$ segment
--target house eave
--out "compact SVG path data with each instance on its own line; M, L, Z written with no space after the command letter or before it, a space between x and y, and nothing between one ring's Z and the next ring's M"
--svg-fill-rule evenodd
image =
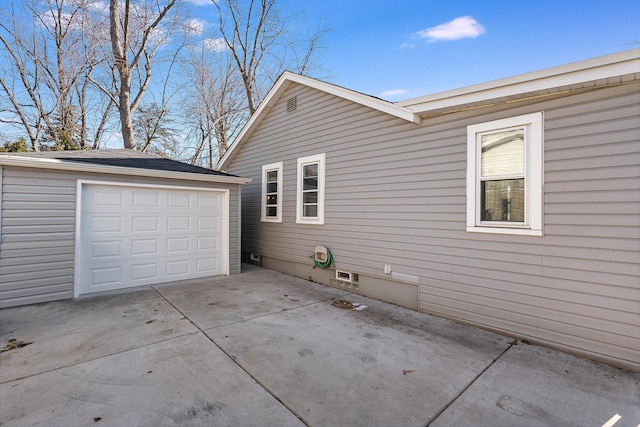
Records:
M77 162L73 162L56 159L42 158L34 158L20 157L8 155L0 155L0 166L7 166L31 168L58 170L103 174L136 176L171 179L190 181L195 181L230 184L245 184L251 182L252 179L247 178L195 173L172 171L167 171L152 169L134 168L105 165L100 165Z
M614 84L619 84L640 80L640 48L621 52L511 77L402 101L398 105L407 108L424 117L494 104L550 95Z
M282 76L287 80L315 88L322 91L383 112L388 114L417 124L421 123L421 116L411 109L400 106L396 103L393 103L367 95L358 92L325 82L300 75L287 72Z
M559 96L569 92L583 91L604 86L640 81L640 48L617 53L475 85L392 103L324 82L307 77L287 72L282 75L216 166L215 170L224 170L242 143L252 132L272 105L272 101L285 91L291 83L302 84L378 110L417 124L425 119L449 113L484 107L495 104L521 101L540 97Z

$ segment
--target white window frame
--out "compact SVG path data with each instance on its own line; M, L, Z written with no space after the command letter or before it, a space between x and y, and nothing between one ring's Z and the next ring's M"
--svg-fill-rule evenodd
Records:
M283 162L277 162L261 166L262 168L261 213L261 222L269 222L282 223L282 204L283 182ZM277 212L277 216L267 216L267 173L273 171L277 171L277 190L276 194L277 198L277 202L276 206Z
M325 220L324 209L325 211L325 173L326 153L297 158L297 188L296 211L296 222L302 224L308 224L323 225ZM317 217L307 217L303 216L303 167L312 164L318 164L318 184Z
M467 126L467 214L466 231L471 232L543 236L543 157L544 147L543 112L539 112ZM480 138L481 134L502 131L511 128L524 128L525 139L524 146L525 216L524 223L513 223L494 221L481 221L480 173L481 169L481 157Z

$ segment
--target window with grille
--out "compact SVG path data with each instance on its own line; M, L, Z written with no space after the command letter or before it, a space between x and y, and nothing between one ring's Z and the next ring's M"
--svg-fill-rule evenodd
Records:
M324 153L318 155L310 156L298 159L297 178L297 205L296 210L298 223L317 224L324 224L324 191L325 169L325 161L326 157Z
M282 202L283 162L279 162L262 166L262 187L261 220L267 222L282 222Z
M542 112L488 122L469 126L467 134L468 161L467 166L467 231L538 235L542 235L543 135L543 123Z

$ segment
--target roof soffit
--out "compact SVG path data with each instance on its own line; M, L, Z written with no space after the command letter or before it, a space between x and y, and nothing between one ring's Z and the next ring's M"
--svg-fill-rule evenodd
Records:
M423 117L503 102L509 102L520 99L557 94L563 92L586 89L604 85L619 84L640 79L640 48L622 52L511 77L402 101L397 104L412 110Z

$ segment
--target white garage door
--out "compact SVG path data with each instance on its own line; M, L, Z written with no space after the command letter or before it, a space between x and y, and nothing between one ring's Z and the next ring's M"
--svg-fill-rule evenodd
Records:
M145 187L114 185L82 184L81 189L81 200L76 295L213 275L226 274L225 192L159 187Z

